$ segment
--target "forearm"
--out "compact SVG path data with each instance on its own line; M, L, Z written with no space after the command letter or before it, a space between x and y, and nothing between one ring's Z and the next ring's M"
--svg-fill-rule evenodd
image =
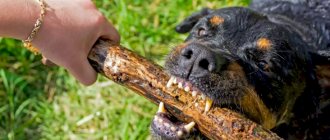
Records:
M42 22L41 28L37 32L32 41L33 47L37 48L42 55L56 64L65 68L81 82L86 85L92 84L96 79L96 73L87 60L87 56L90 50L98 39L102 38L110 40L119 44L120 37L117 31L97 9L91 0L44 0L46 4L46 12ZM40 3L36 0L0 0L0 37L9 37L17 39L24 40L28 38L32 31L36 22L40 15L42 10Z
M33 28L35 23L39 16L41 8L39 3L35 0L0 0L0 37L8 37L22 40L26 39L29 35Z

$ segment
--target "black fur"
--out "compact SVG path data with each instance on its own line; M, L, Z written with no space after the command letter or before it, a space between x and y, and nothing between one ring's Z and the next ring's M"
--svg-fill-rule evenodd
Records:
M320 84L316 69L317 65L330 66L330 0L254 0L249 8L237 7L225 8L216 10L206 9L193 14L175 28L180 33L190 32L184 47L180 48L175 48L168 58L165 66L171 75L184 79L190 83L204 94L214 100L216 105L222 107L228 107L244 114L251 119L259 123L267 121L256 117L244 107L243 98L248 95L247 89L253 89L268 109L276 118L276 125L271 129L285 139L330 139L330 107L329 90ZM214 15L224 20L216 24L212 24L211 19ZM265 48L258 46L258 41L262 37L270 42L264 42ZM237 63L236 69L241 67L242 71L229 68Z

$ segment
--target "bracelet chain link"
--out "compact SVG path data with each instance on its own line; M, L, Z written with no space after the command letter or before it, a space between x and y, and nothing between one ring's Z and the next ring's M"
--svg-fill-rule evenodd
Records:
M39 50L35 47L32 44L32 42L40 29L42 25L44 18L44 17L46 13L46 4L44 0L38 0L38 1L40 4L41 8L41 12L39 17L34 25L34 27L32 31L26 40L23 40L23 44L25 48L26 48L30 51L35 54L39 54Z

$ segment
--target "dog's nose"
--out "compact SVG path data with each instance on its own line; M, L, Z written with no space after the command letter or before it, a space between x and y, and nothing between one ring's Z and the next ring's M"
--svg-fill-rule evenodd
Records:
M210 73L210 72L214 72L219 69L220 66L221 68L221 63L219 63L219 56L215 53L209 49L201 45L197 44L191 44L181 50L179 62L179 66L186 71L184 74L185 77L193 76L194 77L202 77Z

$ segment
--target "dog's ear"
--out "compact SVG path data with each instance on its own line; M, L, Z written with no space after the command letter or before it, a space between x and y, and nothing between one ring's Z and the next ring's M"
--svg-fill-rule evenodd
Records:
M208 8L203 8L202 10L194 13L185 19L180 24L176 26L175 30L177 31L175 32L182 33L186 33L190 31L199 20L201 18L213 12L214 11Z
M311 53L312 60L315 66L315 70L320 86L324 89L330 89L330 50L322 50L315 52Z

